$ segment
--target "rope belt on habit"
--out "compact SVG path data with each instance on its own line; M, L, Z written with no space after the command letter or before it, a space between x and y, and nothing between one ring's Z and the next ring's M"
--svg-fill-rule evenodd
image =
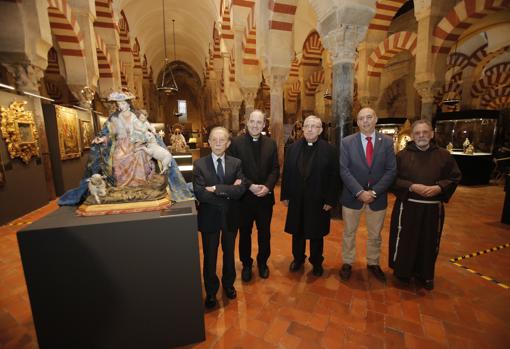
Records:
M411 202L427 204L438 204L442 201L429 201L413 199L409 198L408 201Z

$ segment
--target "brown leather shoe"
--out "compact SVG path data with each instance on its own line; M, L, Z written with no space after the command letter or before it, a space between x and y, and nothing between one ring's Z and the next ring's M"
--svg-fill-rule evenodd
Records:
M352 267L350 264L344 263L341 268L339 272L339 274L342 280L345 281L349 280L350 276L351 278L352 271Z
M382 282L386 283L386 277L379 265L367 265L367 269L375 276L375 278Z

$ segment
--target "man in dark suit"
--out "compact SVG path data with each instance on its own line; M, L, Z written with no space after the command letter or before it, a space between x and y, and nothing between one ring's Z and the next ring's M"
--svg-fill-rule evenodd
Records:
M355 247L356 233L359 223L361 212L365 210L366 224L368 233L367 246L367 268L379 281L386 282L386 276L379 266L381 239L381 235L387 204L387 191L394 181L396 174L396 162L392 139L374 130L377 122L375 111L370 108L362 108L357 116L357 124L360 131L342 139L341 150L340 171L343 184L343 189L341 197L344 226L343 242L342 246L343 264L339 274L344 282L350 278L355 255Z
M279 177L280 168L278 163L277 146L275 141L261 134L265 124L264 114L259 110L254 110L249 116L247 123L247 133L239 136L234 139L229 149L229 154L241 160L243 173L246 177L246 184L247 190L241 201L241 214L239 246L239 254L243 267L241 276L243 281L250 281L252 277L251 238L253 224L254 220L258 230L258 245L257 264L260 277L269 278L269 269L267 263L270 253L270 227L274 202L275 204L273 189Z
M281 199L288 208L285 226L285 232L292 234L292 251L294 259L290 265L290 271L295 272L301 269L306 258L305 251L306 240L310 240L310 255L309 260L313 267L313 274L320 277L323 273L323 237L329 233L330 227L330 211L337 203L339 187L339 163L336 148L318 136L322 133L322 122L318 117L311 115L304 120L303 127L304 139L295 142L288 147L285 158L281 194Z
M193 163L193 184L195 195L199 202L198 213L198 228L201 232L203 249L203 276L206 293L205 306L210 309L217 305L216 294L219 288L219 280L216 274L217 255L221 232L221 242L223 253L222 284L228 298L236 299L236 291L233 285L236 277L234 256L235 240L238 226L239 206L239 200L245 191L245 181L242 172L241 161L225 154L225 151L230 144L229 131L222 127L217 127L212 129L208 139L213 154L201 158Z

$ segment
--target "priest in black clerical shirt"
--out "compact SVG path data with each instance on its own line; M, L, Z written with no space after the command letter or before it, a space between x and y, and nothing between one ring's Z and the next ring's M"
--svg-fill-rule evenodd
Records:
M258 254L256 258L260 278L269 278L268 260L270 255L270 227L273 209L275 201L273 190L279 177L280 170L276 142L261 133L265 125L265 116L260 110L254 110L249 116L246 123L247 127L247 133L239 136L234 139L228 151L231 156L241 159L243 172L246 177L247 190L241 201L241 216L239 230L239 256L243 265L242 274L242 280L246 282L251 280L253 260L251 256L252 245L251 236L254 221L257 227Z
M330 211L337 204L339 191L339 158L334 146L319 137L323 130L321 121L318 117L311 115L305 119L303 126L304 138L290 145L285 156L281 194L281 199L288 208L285 226L285 231L292 235L292 248L293 260L289 268L292 273L301 269L305 261L305 250L306 240L310 240L310 255L309 260L313 267L313 274L320 277L323 273L323 237L329 233L330 227Z

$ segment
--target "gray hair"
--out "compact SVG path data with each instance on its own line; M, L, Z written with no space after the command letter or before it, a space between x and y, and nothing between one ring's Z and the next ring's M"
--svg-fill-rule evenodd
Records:
M222 126L217 126L213 128L212 129L209 134L209 138L210 140L212 136L215 131L220 131L224 132L228 139L229 141L231 138L231 136L229 130Z
M304 125L308 119L314 119L319 121L322 127L322 120L318 117L314 115L310 115L304 119L303 124Z
M430 130L433 130L432 124L429 120L425 119L421 119L414 121L411 126L411 131L413 131L417 125L424 124L429 126Z

